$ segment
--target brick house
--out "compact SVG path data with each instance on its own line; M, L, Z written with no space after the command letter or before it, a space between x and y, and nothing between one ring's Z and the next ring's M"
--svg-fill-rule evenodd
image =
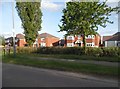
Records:
M43 34L39 34L33 46L36 47L34 46L38 45L38 47L50 47L60 45L58 43L60 38L59 38L47 33L41 33Z
M16 37L17 41L16 44L18 47L22 47L26 46L27 42L26 44L25 38L23 34L17 34Z
M55 46L55 44L58 45L59 39L59 38L47 33L41 33L43 34L39 34L37 38L36 39L36 40L33 45L33 47L37 47L35 46L42 47L48 47ZM16 36L17 40L18 40L16 44L18 45L16 46L22 47L27 46L27 44L25 40L25 38L23 34L17 34Z
M84 46L83 41L83 37L81 35L78 35L74 36L67 36L66 39L65 46L69 47L73 47L78 46L83 47ZM89 35L85 37L86 39L86 46L89 47L99 47L100 46L101 38L99 34L95 34L97 35Z

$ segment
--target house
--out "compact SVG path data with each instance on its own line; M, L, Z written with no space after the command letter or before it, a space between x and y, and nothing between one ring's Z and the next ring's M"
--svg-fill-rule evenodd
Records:
M17 41L16 44L18 47L22 47L27 46L27 44L25 40L25 38L23 34L17 34L16 37Z
M47 33L41 33L43 34L39 34L33 46L36 47L34 46L38 45L38 47L49 47L56 46L60 43L58 43L60 38L59 38Z
M118 32L110 36L103 36L103 43L105 47L120 47L120 32Z
M5 45L11 44L12 46L13 44L13 37L9 37L5 39Z
M37 38L36 39L36 40L33 45L33 47L49 47L53 46L58 45L59 39L59 38L47 33L41 33L43 34L39 34ZM25 40L25 38L23 34L18 34L16 35L17 43L16 41L17 46L22 47L27 46L27 44Z
M69 47L73 47L78 46L83 47L84 46L83 41L83 36L82 35L78 35L74 36L70 35L72 36L67 36L66 41L66 46ZM99 47L101 38L99 34L95 34L97 35L89 35L85 37L86 41L86 46L89 47Z

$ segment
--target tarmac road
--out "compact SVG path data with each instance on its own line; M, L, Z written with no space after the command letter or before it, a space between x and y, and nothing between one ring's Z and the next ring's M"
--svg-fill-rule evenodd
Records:
M25 66L9 64L4 64L3 62L2 67L2 87L118 87L118 81L113 79L108 79L95 77L87 75L86 75L79 73L80 74L75 73L60 71L47 69L37 68Z

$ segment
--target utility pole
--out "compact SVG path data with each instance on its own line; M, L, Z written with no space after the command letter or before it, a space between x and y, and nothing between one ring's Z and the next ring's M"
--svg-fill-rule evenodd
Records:
M13 31L13 46L14 58L16 56L16 52L15 39L15 35L14 22L14 0L13 0L12 5L12 16L13 28L12 33Z

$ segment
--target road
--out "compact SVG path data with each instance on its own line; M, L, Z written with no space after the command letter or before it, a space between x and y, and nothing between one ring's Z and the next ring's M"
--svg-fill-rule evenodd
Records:
M87 75L68 72L59 71L55 70L46 69L30 67L18 65L8 64L1 64L3 65L2 67L3 71L3 75L2 80L3 78L2 85L4 87L118 87L118 83L117 80L101 78L99 78Z

